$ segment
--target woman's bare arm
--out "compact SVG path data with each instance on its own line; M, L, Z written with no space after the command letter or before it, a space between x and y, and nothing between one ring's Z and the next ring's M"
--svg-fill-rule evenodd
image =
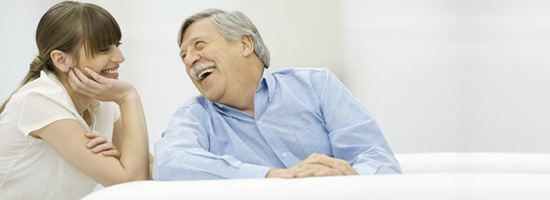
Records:
M77 69L69 71L69 85L77 92L101 101L115 101L120 107L121 115L119 122L115 123L114 138L118 149L120 153L120 159L114 158L92 153L86 146L89 139L82 136L87 132L82 125L75 120L60 120L30 134L36 137L40 137L50 145L67 161L87 175L105 186L116 184L129 181L150 179L148 140L146 124L141 101L136 89L131 84L118 80L105 78L92 71L86 71L92 76L93 80L88 78L78 70Z

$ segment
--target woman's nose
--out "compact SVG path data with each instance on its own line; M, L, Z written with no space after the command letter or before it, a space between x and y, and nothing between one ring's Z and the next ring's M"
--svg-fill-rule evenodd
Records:
M122 53L120 49L118 48L120 47L115 47L116 52L115 50L113 57L112 55L112 61L117 63L121 63L125 61L125 58Z

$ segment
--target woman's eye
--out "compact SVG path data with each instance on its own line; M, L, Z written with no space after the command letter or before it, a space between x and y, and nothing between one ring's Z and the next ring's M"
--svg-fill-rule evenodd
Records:
M100 50L101 53L108 53L110 49L113 45L106 47ZM118 47L123 43L119 42L114 44L117 48Z

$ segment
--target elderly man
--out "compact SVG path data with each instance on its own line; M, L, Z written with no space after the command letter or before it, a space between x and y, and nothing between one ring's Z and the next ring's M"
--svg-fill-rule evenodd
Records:
M180 29L177 42L181 49L181 57L189 76L201 95L190 99L176 111L161 139L156 143L153 176L155 180L182 180L280 177L285 178L338 175L351 175L394 174L401 173L399 165L375 121L369 113L331 72L325 69L289 69L269 74L269 52L254 24L242 12L227 12L215 9L209 9L187 18Z

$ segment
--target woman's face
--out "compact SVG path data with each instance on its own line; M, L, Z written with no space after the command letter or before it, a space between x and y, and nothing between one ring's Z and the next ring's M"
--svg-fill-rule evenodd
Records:
M77 66L84 73L84 68L88 68L107 78L118 79L118 68L120 67L120 63L124 62L125 59L121 51L118 47L120 43L114 44L104 49L100 50L100 52L96 53L94 57L90 56L88 58L83 44L78 51L79 56ZM87 73L86 76L90 77Z

